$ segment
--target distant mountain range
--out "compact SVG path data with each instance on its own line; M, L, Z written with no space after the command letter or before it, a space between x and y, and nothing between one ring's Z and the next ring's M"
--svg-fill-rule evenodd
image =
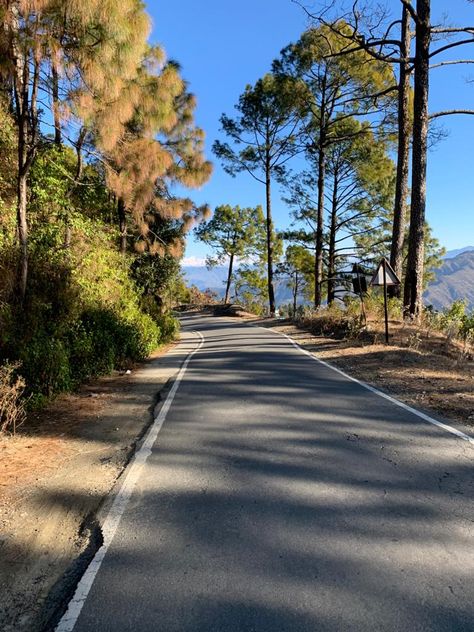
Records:
M451 304L454 300L465 299L470 309L474 309L474 245L456 250L450 251L445 255L445 259L441 267L437 270L435 279L430 285L424 296L424 302L439 310ZM183 269L188 285L194 285L202 290L209 289L217 293L218 297L223 297L225 290L225 284L227 276L227 268L223 266L218 266L209 270L204 266L184 266ZM291 293L284 282L277 282L275 289L277 305L291 302Z
M464 299L467 301L469 308L474 309L474 247L469 247L460 250L458 254L452 255L448 252L443 264L436 272L436 278L430 285L424 296L425 304L431 304L436 309L441 309L449 305L455 300Z
M228 268L225 266L217 266L208 270L205 266L183 266L183 271L188 285L195 285L198 289L203 290L209 289L214 292L220 297L223 297L225 293L225 286L227 279ZM286 286L285 281L275 281L275 298L278 305L290 302L291 298L291 292Z
M223 266L217 266L209 269L205 266L183 266L183 270L188 286L194 285L200 290L204 290L209 289L216 292L219 296L223 296L225 292L225 285L227 278L227 267Z
M459 249L452 250L447 252L444 257L446 259L450 259L455 257L466 252L474 252L474 246L468 246L463 248Z

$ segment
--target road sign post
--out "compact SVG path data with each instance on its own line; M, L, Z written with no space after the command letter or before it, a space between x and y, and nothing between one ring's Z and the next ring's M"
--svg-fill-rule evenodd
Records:
M383 268L383 277L384 299L384 304L385 326L385 339L387 345L389 342L389 333L388 312L388 308L387 285L387 278L386 261L384 257L382 264Z
M387 286L396 286L400 285L400 281L390 264L384 257L378 267L371 281L371 286L383 286L384 298L385 333L385 340L387 345L389 342L389 331L388 308L388 297Z

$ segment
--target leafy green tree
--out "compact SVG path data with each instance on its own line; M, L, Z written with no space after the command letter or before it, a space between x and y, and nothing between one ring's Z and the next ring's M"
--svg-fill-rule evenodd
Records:
M242 301L249 311L259 314L269 313L268 306L267 259L267 250L266 233L262 239L256 239L255 244L255 255L252 260L243 264L239 267L235 276L235 288L236 298L240 301ZM274 246L275 258L280 259L283 253L283 240L281 234L277 233L275 237Z
M207 260L207 265L211 267L228 261L228 270L224 302L228 303L235 262L236 258L253 257L258 253L258 245L264 241L264 219L262 207L250 208L232 207L228 205L222 205L215 209L212 219L206 223L199 224L194 233L198 239L213 248L213 254Z
M225 169L231 176L244 171L265 186L266 200L266 229L267 251L266 257L268 300L271 315L275 313L275 299L273 278L275 258L275 233L272 214L272 202L271 189L273 179L282 175L286 164L299 150L298 137L301 118L297 103L295 86L285 78L279 78L272 74L267 74L253 86L248 86L240 97L236 108L239 114L237 118L232 119L225 115L221 117L222 130L229 137L231 144L216 141L213 146L214 153L222 160Z
M247 310L258 315L264 315L268 304L266 271L264 265L255 265L253 266L242 266L239 270L235 282L236 296L237 300L243 304Z

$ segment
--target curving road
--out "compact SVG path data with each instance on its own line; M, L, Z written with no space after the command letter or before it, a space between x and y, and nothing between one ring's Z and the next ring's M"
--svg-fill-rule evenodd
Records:
M239 323L197 316L183 319L183 331L198 330L205 340L190 360L157 440L140 475L124 513L75 624L79 608L72 608L62 628L81 632L367 632L466 632L474 630L474 510L473 445L415 416L308 357L276 333Z

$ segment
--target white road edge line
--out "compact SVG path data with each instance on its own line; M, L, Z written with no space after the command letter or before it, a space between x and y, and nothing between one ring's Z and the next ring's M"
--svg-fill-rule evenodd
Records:
M189 353L182 365L165 401L153 423L141 447L134 456L122 485L115 498L102 526L103 538L103 544L97 552L83 575L69 604L67 610L56 627L56 632L72 632L75 626L93 583L116 532L125 509L161 429L192 357L201 349L204 343L204 337L199 331L194 331L200 338L199 345Z
M473 445L474 445L474 438L453 427L443 423L416 409L365 383L337 368L329 363L322 360L303 348L289 336L281 332L276 332L270 328L262 327L262 328L282 336L288 339L294 347L317 362L377 395L389 401L399 407L413 414L427 422L444 430Z

